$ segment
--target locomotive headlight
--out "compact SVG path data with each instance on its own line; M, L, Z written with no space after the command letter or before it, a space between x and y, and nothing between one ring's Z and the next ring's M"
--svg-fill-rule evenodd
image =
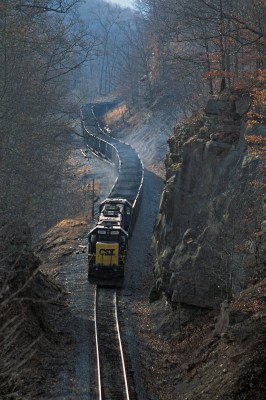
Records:
M106 235L106 230L98 230L97 234L98 233L100 235Z

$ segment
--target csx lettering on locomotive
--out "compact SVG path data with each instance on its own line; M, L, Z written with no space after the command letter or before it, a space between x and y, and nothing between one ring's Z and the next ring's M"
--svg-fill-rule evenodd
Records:
M91 253L95 251L95 260L92 253L90 261L92 261L90 265L92 273L95 270L98 274L100 269L102 272L107 268L105 272L109 273L110 266L119 266L119 243L114 242L113 238L118 235L110 235L107 230L108 229L103 229L98 227L94 232L95 237L92 237L91 243L89 245ZM93 270L93 264L95 267Z
M100 255L113 256L115 255L115 249L106 249L102 248L100 251Z

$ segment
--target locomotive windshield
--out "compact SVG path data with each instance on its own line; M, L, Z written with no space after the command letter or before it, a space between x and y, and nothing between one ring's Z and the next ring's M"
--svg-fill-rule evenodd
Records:
M89 242L93 244L97 242L98 241L115 242L119 242L120 238L124 237L124 241L125 241L126 233L119 229L96 229L98 230L93 230L93 231L89 236Z

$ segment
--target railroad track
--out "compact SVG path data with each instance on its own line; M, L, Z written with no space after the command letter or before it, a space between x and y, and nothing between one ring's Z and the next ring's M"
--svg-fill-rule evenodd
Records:
M104 288L95 286L94 301L94 315L95 335L97 378L97 386L98 400L135 400L136 396L132 379L132 375L127 371L126 362L126 357L123 350L121 335L118 318L117 291L115 288Z
M90 383L90 398L101 400L137 400L132 367L130 357L126 350L127 345L126 334L123 330L123 318L119 325L118 316L118 306L119 298L118 291L112 287L106 288L94 285L94 292L91 284L89 307L89 322L90 354L91 366L89 379ZM113 198L126 199L134 206L131 220L130 235L133 229L141 202L144 174L144 167L137 153L131 146L108 135L100 126L99 119L109 105L87 104L81 111L82 126L85 140L88 147L95 155L113 164L117 173L117 178L109 197ZM123 333L123 347L121 337Z

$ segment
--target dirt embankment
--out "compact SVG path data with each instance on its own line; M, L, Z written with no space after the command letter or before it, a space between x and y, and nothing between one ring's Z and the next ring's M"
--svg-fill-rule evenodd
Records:
M0 270L0 379L0 399L25 399L42 398L46 390L49 394L49 384L44 389L43 378L49 377L49 383L55 382L57 369L51 363L51 359L58 356L57 344L60 337L61 327L58 322L59 316L65 308L64 296L59 287L46 278L39 270L41 261L32 250L30 228L25 222L18 222L14 224L2 224L0 246L1 253ZM63 346L68 339L65 335L61 340Z
M221 312L197 310L194 315L194 320L187 325L180 331L177 312L163 302L156 302L151 305L140 302L136 310L139 319L138 324L138 334L142 337L141 346L143 350L144 376L151 398L161 400L209 400L213 399L226 400L261 400L265 398L266 389L265 382L265 287L266 282L264 281L243 292L240 297L229 303L223 304Z

